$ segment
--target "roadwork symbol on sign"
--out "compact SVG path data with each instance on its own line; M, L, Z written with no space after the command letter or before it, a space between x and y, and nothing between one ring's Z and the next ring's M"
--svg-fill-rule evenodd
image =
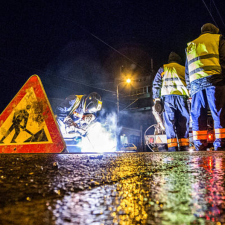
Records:
M58 153L62 152L65 147L65 143L55 118L46 94L40 79L37 75L32 75L28 80L10 103L3 112L0 116L0 153Z

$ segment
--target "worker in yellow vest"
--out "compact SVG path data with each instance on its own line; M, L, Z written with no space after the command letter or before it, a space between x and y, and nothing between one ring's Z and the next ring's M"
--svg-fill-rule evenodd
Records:
M153 99L156 106L160 102L164 105L164 110L163 115L165 124L167 139L168 151L178 151L178 144L181 151L187 151L189 147L189 113L187 101L188 99L188 91L186 87L185 78L185 67L181 65L181 57L172 51L169 56L168 63L160 67L154 79L153 84Z
M222 150L225 146L225 40L219 33L219 29L211 23L207 23L202 26L201 31L201 35L196 39L187 44L186 53L186 57L185 74L187 86L190 91L192 99L191 114L193 123L192 124L194 145L196 150L207 150L207 111L208 105L211 112L214 122L215 135L214 150Z

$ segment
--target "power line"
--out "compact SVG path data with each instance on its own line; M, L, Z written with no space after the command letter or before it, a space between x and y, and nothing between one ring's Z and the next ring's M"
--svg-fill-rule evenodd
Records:
M123 109L121 111L125 110L126 109L133 104L138 100L140 99L138 98L136 99L131 103Z
M218 27L218 26L214 18L206 4L204 0L202 0L202 1L209 13L216 26Z
M97 87L93 85L89 84L79 81L75 80L71 78L64 77L60 77L55 75L50 75L58 78L61 78L65 80L74 82L75 83L90 87L95 88L102 91L110 92L114 94L117 92L106 89Z
M219 16L224 27L225 27L225 24L221 15L214 1L215 0L212 0L214 6Z
M44 77L44 80L43 78L41 79L42 81L45 80L46 83L50 85L55 87L64 89L68 90L72 90L72 88L69 88L67 87L54 84L51 82L51 84L48 80L47 82L47 78ZM104 101L110 102L116 104L116 101L110 100L108 98L104 98ZM10 73L14 74L14 75L19 76L24 78L26 76L19 74L17 74L13 72L10 72ZM5 70L0 68L0 71L9 73L9 72L10 71ZM123 103L122 105L124 105Z
M77 21L71 20L71 22L87 33L91 35L93 37L101 42L116 52L120 55L127 59L128 60L133 63L147 72L149 72L149 71L140 65L136 62L134 61L130 58L125 55L115 48L113 47L103 40L96 35L92 33L88 30L76 22ZM55 9L54 8L55 12L59 13L59 11ZM61 13L62 16L65 17L65 15ZM44 1L45 4L48 4L46 3L48 2ZM49 7L52 9L53 7L54 6Z
M87 83L76 80L75 79L66 77L54 75L50 74L52 75L48 75L56 78L58 78L63 79L68 81L82 85L93 88L103 91L113 93L111 94L116 94L116 91L114 91L102 88L89 84L87 84ZM19 65L24 67L25 68L35 70L39 72L45 74L43 73L47 73L46 72L39 69L35 69L37 68L27 66L18 62L13 61L2 57L0 57L1 60L5 60L5 61ZM18 76L24 77L26 76L20 75ZM50 85L55 86L57 85L54 85L49 83ZM112 82L105 82L108 83L114 83ZM13 72L12 72L13 74L18 75ZM5 71L3 72L7 72L9 71ZM3 71L2 68L1 70ZM48 78L43 78L46 79ZM59 87L61 87L60 85Z
M68 81L71 81L75 83L90 87L100 90L113 93L114 94L117 92L106 89L102 88L89 84L88 84L84 82L78 81L71 78L56 76L58 75L51 75L49 76L53 76L55 77L64 79ZM35 70L41 73L46 73L46 72L39 69L33 68L35 67L30 67L28 66L15 61L10 60L2 57L0 57L0 59L8 62L22 66L27 69L30 69Z
M68 90L72 90L72 88L70 88L63 86L58 85L50 83L49 81L45 81L50 85L55 87L62 88ZM116 101L110 100L108 98L104 98L104 101L110 102L116 104ZM45 79L45 78L44 77L44 79Z
M110 48L125 58L139 67L145 70L146 70L145 68L141 66L131 59L116 49L101 39L92 33L90 32L85 28L76 23L77 22L71 21L74 23L83 30L88 33L95 38Z

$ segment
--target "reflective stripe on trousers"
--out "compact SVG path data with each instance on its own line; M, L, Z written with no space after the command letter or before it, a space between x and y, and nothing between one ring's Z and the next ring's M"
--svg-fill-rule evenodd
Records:
M189 136L189 115L187 102L187 98L183 96L175 95L168 95L163 97L164 107L164 111L163 113L165 124L167 138L168 148L177 147L178 145L178 140L180 140L179 143L182 143L183 147L184 145L185 147L188 142Z
M189 146L189 138L182 138L178 140L179 142L179 146Z
M172 138L174 139L167 139L168 148L175 147L179 146L178 145L177 140L177 138Z
M193 131L193 140L207 140L207 130L203 130L201 131Z
M215 129L215 138L222 138L220 139L225 138L225 128L218 128L220 129Z
M201 149L203 145L207 146L207 108L209 104L209 107L214 121L215 135L214 147L215 151L218 147L225 147L225 96L225 86L212 86L198 92L192 96L192 100L191 113L193 123L192 124L194 144L195 144L196 150Z

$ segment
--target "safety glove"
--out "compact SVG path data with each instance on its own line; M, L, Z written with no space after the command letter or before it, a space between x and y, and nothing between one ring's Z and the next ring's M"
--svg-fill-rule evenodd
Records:
M189 93L188 99L188 101L191 105L192 101L191 90L188 90L188 95Z
M96 117L92 114L86 114L88 115L84 115L82 119L83 119L85 123L90 124L95 118Z

